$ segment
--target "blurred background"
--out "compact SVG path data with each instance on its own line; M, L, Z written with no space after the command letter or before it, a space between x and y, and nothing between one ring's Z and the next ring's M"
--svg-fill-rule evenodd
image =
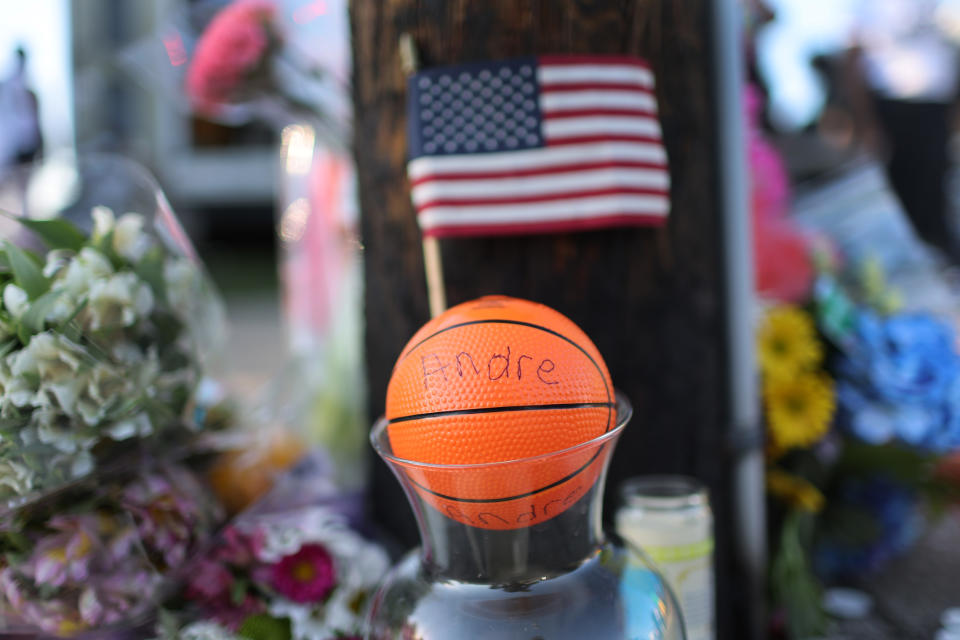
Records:
M57 193L71 191L76 159L116 153L140 162L156 179L226 299L232 341L221 369L233 390L254 393L270 382L282 387L290 378L289 353L307 353L324 341L347 349L333 356L350 374L323 373L325 418L343 407L330 399L342 392L329 381L349 382L359 376L359 248L353 171L348 152L350 52L347 0L277 0L286 35L275 77L285 79L282 102L274 88L250 82L254 90L212 110L183 88L198 39L225 2L206 0L0 0L0 198L13 197L26 212L56 208ZM829 309L815 320L825 343L847 331L849 301L814 273L841 273L840 263L857 266L855 277L837 276L838 283L856 282L855 301L891 314L902 310L935 314L956 327L960 309L960 0L743 0L738 4L744 59L743 115L752 182L750 193L758 316L781 304ZM960 521L955 509L915 547L920 532L892 526L913 521L913 502L882 513L891 535L858 564L842 545L818 558L820 575L854 592L833 591L825 606L836 618L859 620L836 637L924 637L950 604L960 606L955 580L960 563L954 548ZM833 495L802 474L810 465L775 448L802 449L818 460L839 458L827 430L837 405L841 419L871 410L868 422L851 420L856 437L873 444L897 439L943 458L942 472L960 479L956 450L960 441L960 384L950 387L945 428L918 437L917 417L830 388L830 404L814 434L792 441L777 430L776 415L766 406L772 444L767 452L767 490L796 509L818 512ZM883 615L866 617L864 586L849 577L853 571L884 568L869 594ZM791 623L800 613L775 608L771 630L787 637L804 637ZM770 528L776 574L782 522L775 506ZM796 580L786 582L789 596L819 598ZM362 422L363 399L353 390L351 419ZM909 361L911 375L927 374L921 358ZM899 463L933 465L930 458L898 458ZM865 529L843 512L845 531ZM843 350L835 345L822 348L831 358ZM764 321L757 320L758 341L764 340ZM887 563L909 549L908 561ZM828 371L839 380L850 368ZM910 333L909 346L924 342Z

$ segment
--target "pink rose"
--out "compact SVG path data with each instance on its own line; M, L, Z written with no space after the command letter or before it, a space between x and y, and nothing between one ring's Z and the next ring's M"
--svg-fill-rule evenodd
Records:
M187 74L186 89L191 102L198 111L206 113L215 113L223 104L231 102L240 91L242 84L262 63L268 48L276 9L274 3L264 0L239 0L228 5L215 16L199 40Z

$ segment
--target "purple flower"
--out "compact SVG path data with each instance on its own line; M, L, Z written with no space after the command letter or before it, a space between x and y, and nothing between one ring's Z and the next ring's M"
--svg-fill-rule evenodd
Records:
M212 525L209 505L204 499L206 494L195 478L184 469L168 466L160 472L150 473L128 487L124 492L122 500L124 505L133 515L141 542L150 553L159 555L167 568L176 568L184 563L196 540L198 529Z

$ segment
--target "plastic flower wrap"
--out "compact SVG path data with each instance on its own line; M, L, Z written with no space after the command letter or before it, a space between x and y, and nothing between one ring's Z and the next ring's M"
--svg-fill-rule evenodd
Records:
M41 632L62 636L144 622L177 575L211 535L221 516L216 504L190 470L177 464L147 464L146 471L134 477L97 478L34 506L7 515L0 524L0 630L20 633Z
M365 601L390 565L386 553L351 529L343 517L327 507L313 506L282 512L252 514L227 527L209 553L192 565L190 578L182 596L181 611L191 614L195 621L181 627L173 619L161 626L160 635L163 639L265 637L281 639L312 640L357 636Z
M0 256L0 500L8 508L86 475L99 465L123 465L125 453L161 442L168 448L184 445L200 427L192 416L197 392L212 353L225 334L222 307L203 269L160 191L137 171L124 175L112 161L94 163L100 172L111 168L112 181L145 180L148 198L135 199L143 210L115 212L105 206L87 206L82 197L60 217L36 219L28 206L20 218L7 213Z

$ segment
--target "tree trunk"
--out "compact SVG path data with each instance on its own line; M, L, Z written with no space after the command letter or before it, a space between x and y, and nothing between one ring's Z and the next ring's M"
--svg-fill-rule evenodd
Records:
M405 77L401 68L398 43L401 33L412 34L424 66L549 53L635 54L649 59L655 71L662 129L670 161L672 210L668 224L662 229L624 229L567 234L482 239L448 239L440 241L450 306L485 294L500 293L543 302L570 317L593 339L609 366L615 385L631 399L636 411L617 448L608 480L606 517L612 517L621 480L642 473L679 473L697 476L711 488L716 524L718 638L747 638L747 599L734 563L731 492L727 447L722 250L717 175L714 163L716 140L710 77L709 3L692 0L477 0L351 0L354 62L355 144L365 257L366 353L370 416L381 415L391 369L405 342L429 318L420 237L405 175ZM417 541L412 515L388 469L377 460L372 481L373 515L379 524L408 546Z

